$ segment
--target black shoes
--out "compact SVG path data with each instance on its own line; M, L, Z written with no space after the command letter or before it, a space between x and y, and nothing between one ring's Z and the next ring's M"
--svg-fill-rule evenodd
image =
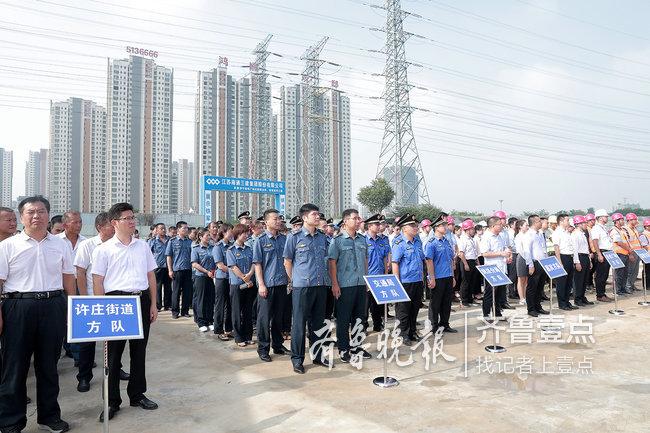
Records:
M17 425L12 426L4 427L0 428L0 432L3 433L21 433L24 428Z
M85 379L81 379L78 383L77 390L82 393L87 392L90 390L90 385L89 381Z
M528 314L529 316L534 317L538 317L539 315L540 314L536 311L529 311Z
M446 326L443 328L443 332L450 333L456 333L459 331L455 329L450 327L451 326Z
M349 363L351 360L351 356L349 352L350 351L341 351L339 355L341 362L345 363Z
M516 309L508 303L504 303L506 304L501 305L501 309Z
M158 409L158 404L145 397L144 396L141 400L133 402L130 402L130 406L135 407L141 407L142 409L149 410L153 410Z
M113 419L115 415L120 409L120 407L115 407L109 406L109 410L108 417L109 420ZM99 422L104 422L104 414L103 410L100 414L99 418Z
M273 353L277 355L290 355L293 353L288 349L286 349L283 345L281 348L277 349L273 349Z
M301 364L297 365L294 365L293 370L295 373L300 374L304 374L305 372L304 366Z
M322 366L328 368L334 368L334 366L330 361L328 358L321 359L317 358L313 360L313 362L314 364Z
M542 309L544 308L540 308L536 310L536 312L543 315L547 315L550 314L549 311Z
M39 430L49 431L53 433L61 433L69 431L70 428L68 423L60 419L59 420L46 424L39 424Z
M544 295L541 298L542 301L550 301L550 298L548 296Z
M372 355L361 347L351 348L351 353L356 354L354 355L362 354L360 355L364 358L362 359L371 359L372 357Z
M120 369L120 380L124 381L128 381L130 378L130 374L125 372L124 370Z
M261 361L266 362L271 362L272 360L269 354L259 354L259 357Z

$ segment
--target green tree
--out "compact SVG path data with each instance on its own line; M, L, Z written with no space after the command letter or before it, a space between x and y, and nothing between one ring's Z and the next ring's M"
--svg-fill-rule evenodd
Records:
M402 206L398 206L396 209L397 214L396 217L409 213L414 215L418 221L422 221L424 219L428 219L432 220L438 217L438 215L443 211L438 207L431 204L418 204L420 205Z
M358 201L363 205L368 208L371 213L379 213L390 205L395 195L395 192L386 180L382 178L376 178L371 183L371 184L361 188L357 196Z

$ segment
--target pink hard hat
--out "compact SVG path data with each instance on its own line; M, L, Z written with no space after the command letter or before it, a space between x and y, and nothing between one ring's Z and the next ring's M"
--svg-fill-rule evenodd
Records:
M450 215L451 216L447 216L447 224L454 224L455 222L455 221L454 217Z
M612 221L616 221L624 218L624 216L620 213L616 212L618 213L614 213L611 215Z
M471 229L475 227L473 220L469 219L466 220L461 223L461 227L463 230L467 230Z
M587 222L590 221L594 221L595 219L595 218L594 214L590 213L589 213L585 215L585 219Z
M627 221L634 220L638 220L638 218L636 214L631 212L625 215L625 217Z
M650 226L650 218L644 218L643 223L644 228L646 226Z
M426 227L431 225L431 221L429 219L425 219L421 222L420 226L422 227Z
M492 216L498 217L500 219L507 219L507 216L505 212L501 210L494 212L494 215Z
M573 221L574 225L584 223L587 221L585 217L585 216L580 215L576 215L573 217Z

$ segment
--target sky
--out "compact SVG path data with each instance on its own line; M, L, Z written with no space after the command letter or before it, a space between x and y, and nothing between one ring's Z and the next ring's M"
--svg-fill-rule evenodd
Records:
M406 45L411 85L412 123L431 203L448 210L474 210L488 213L502 206L506 211L612 208L624 200L650 208L650 146L650 29L647 25L650 2L590 0L402 0L402 8L410 12L403 25L412 35ZM196 71L215 68L219 57L229 57L229 71L236 79L246 75L254 46L269 34L274 34L268 49L275 54L267 61L274 96L278 96L282 85L299 84L303 51L326 35L329 39L320 57L329 62L320 69L323 86L335 79L351 99L352 167L353 195L375 177L383 132L383 55L385 15L381 0L283 0L185 0L182 4L168 0L143 0L136 2L117 0L0 0L0 147L14 151L14 197L24 193L24 169L28 151L49 147L49 100L64 100L72 96L91 99L105 107L107 58L127 58L127 45L158 50L157 64L174 68L175 84L173 139L173 158L193 158L193 126Z

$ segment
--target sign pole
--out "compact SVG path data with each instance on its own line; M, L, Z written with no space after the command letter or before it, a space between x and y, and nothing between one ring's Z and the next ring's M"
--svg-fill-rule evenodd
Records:
M383 377L377 377L373 380L373 384L382 388L386 388L393 387L399 385L399 381L396 379L388 376L387 372L388 364L388 358L384 356L383 369ZM388 314L388 304L384 304L384 333L388 328L387 322Z
M491 285L492 289L492 316L494 321L493 328L493 345L484 347L486 351L492 353L501 353L506 351L505 347L496 345L497 340L496 327L498 320L496 316L496 287ZM490 284L487 282L486 280L486 284Z
M609 313L615 315L623 315L625 314L623 310L619 310L618 308L617 301L617 291L615 275L617 270L612 268L612 272L611 273L612 277L612 281L614 296L615 307L613 310L609 310Z
M103 412L104 416L103 425L103 433L109 433L109 406L108 375L108 344L107 340L104 340L103 345L103 401Z
M549 307L549 315L552 315L553 313L553 278L550 278L549 286L550 288Z
M649 306L650 304L647 300L647 296L646 269L646 264L642 263L643 266L642 271L642 279L644 300L643 301L639 301L638 304L642 306Z

